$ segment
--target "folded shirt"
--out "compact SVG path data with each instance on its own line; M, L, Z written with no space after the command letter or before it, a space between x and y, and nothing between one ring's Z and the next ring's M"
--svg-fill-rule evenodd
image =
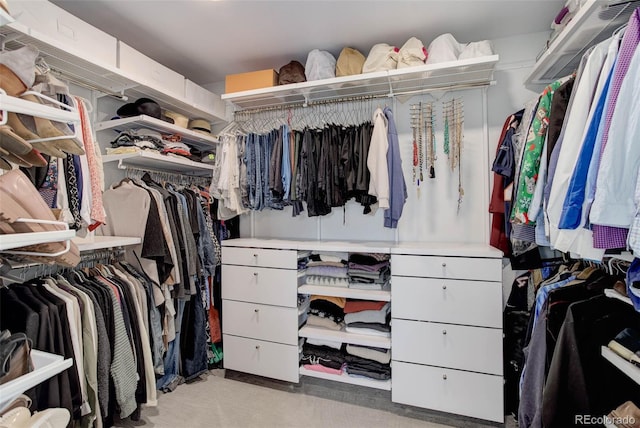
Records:
M345 314L363 311L368 310L380 310L389 302L379 301L355 300L348 299L346 303L344 309Z
M346 267L325 266L317 266L308 265L306 271L306 275L313 275L330 277L341 278L348 278L348 273Z
M389 349L381 350L378 348L372 348L350 344L346 344L346 350L347 354L374 361L383 364L389 364L390 362L391 353Z
M345 329L346 332L357 334L369 335L383 337L391 337L390 331L382 331L370 328L356 327L348 325Z
M342 347L342 342L331 341L314 338L307 338L306 343L308 343L315 346L324 346L340 350Z
M312 275L308 275L304 278L307 284L316 285L330 286L341 287L345 288L349 286L349 278L340 278L321 276Z
M326 328L331 330L340 331L344 327L344 323L340 322L335 322L330 319L318 316L313 314L309 314L307 320L307 325Z
M305 369L319 372L338 375L342 375L344 372L344 365L342 365L339 369L335 369L321 365L322 364L304 364L303 366Z
M351 262L364 265L373 265L377 264L381 262L390 260L390 254L374 253L352 253L349 257L348 261Z
M342 309L343 309L346 303L346 298L331 296L312 295L311 297L312 307L314 307L314 301L326 301L334 303L334 304Z
M345 313L344 320L346 324L350 325L360 322L367 323L374 323L385 324L390 313L390 303L388 302L379 310L369 310L346 314Z

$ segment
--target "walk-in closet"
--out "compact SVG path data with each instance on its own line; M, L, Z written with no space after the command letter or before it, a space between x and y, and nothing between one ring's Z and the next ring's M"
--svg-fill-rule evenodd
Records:
M218 1L0 0L0 427L430 427L640 427L640 257L640 61L640 0L596 0Z

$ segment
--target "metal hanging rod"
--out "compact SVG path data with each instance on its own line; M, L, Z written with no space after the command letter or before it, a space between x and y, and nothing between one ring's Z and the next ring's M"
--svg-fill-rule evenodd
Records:
M183 184L189 184L193 183L202 184L207 186L210 184L211 176L197 176L151 169L145 167L145 169L127 165L125 167L125 175L130 178L141 178L146 172L155 180L166 181Z

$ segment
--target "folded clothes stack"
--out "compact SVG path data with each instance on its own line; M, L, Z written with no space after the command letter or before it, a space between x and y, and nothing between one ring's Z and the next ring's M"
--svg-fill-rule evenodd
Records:
M133 153L144 150L149 150L164 154L176 155L190 158L192 149L181 141L181 136L173 134L165 134L149 129L142 128L138 129L131 129L121 132L115 140L111 142L111 148L107 148L107 154L111 155L114 154Z
M300 361L301 365L307 369L317 371L333 374L342 374L344 369L345 355L340 349L324 345L313 345L307 341L303 346L302 357Z
M327 296L319 296L313 295L310 299L310 307L308 312L307 325L325 328L338 331L343 329L344 325L344 308L346 301L344 298Z
M371 253L354 253L349 256L348 270L349 286L351 288L380 290L389 283L390 275L390 256L387 254Z
M306 265L306 282L309 284L342 287L349 287L349 278L346 258L346 254L338 253L321 253L319 254L311 254Z
M391 330L390 325L391 315L389 302L362 301L350 300L345 304L344 311L345 313L344 320L346 324L346 331L351 333L364 334L386 337L390 337Z
M12 234L56 231L66 229L60 224L53 224L57 219L26 175L19 170L12 170L0 176L0 221L0 234ZM33 261L41 263L55 263L71 267L76 266L80 260L80 254L76 245L70 241L51 242L12 249L13 253L17 251L33 254L21 256ZM23 221L21 219L32 219L44 221L40 222Z

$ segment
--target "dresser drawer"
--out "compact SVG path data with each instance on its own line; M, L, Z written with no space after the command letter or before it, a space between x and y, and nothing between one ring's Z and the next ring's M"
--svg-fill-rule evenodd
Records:
M490 327L502 328L502 283L491 282L408 277L394 277L392 279L392 317L397 318Z
M223 300L223 332L227 334L293 345L298 345L298 309L249 303L227 300Z
M226 264L252 266L291 269L297 269L297 251L293 250L262 249L257 248L222 247L222 263Z
M392 401L415 406L488 420L502 423L504 419L503 412L503 377L481 374L393 361L393 374Z
M421 256L407 255L392 255L391 270L394 276L432 277L439 278L461 279L491 281L502 281L502 263L500 258L476 258L454 257Z
M298 346L286 345L224 334L224 368L291 382L299 382L299 359Z
M240 301L292 307L297 307L297 294L298 278L296 270L228 265L222 265L222 298Z
M394 319L393 324L392 344L393 360L424 364L492 374L501 376L503 371L502 361L503 357L502 348L502 330L479 327L473 327Z

